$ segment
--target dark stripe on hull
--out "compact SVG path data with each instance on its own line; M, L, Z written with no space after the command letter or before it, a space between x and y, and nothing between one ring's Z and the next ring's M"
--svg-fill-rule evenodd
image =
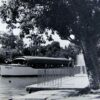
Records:
M41 76L43 75L0 75L3 77L36 77Z

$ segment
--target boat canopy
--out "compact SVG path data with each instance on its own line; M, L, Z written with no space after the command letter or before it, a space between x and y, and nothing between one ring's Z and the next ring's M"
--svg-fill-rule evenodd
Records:
M23 56L23 57L27 62L35 64L65 64L69 62L70 60L71 62L71 60L64 58L60 58L48 57L44 57L30 56Z
M33 64L31 63L36 64L65 64L69 62L71 62L71 60L64 58L59 58L49 57L45 57L31 56L25 56L17 58L16 58L12 61L27 61L25 62L29 63Z
M43 66L48 67L52 67L57 66L55 67L59 66L57 67L61 66L59 67L64 66L66 65L67 67L70 63L70 66L72 66L72 60L71 60L64 58L59 58L49 57L45 57L31 56L24 56L22 57L21 57L14 59L14 63L15 62L19 63L18 62L21 64L26 64L30 66L35 68L35 67L39 66L37 67L43 67L41 66L45 67Z

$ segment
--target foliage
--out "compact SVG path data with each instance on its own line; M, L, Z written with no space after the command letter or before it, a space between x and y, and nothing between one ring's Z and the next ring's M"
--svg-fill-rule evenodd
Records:
M78 45L72 44L71 43L68 47L67 51L69 56L73 58L74 59L77 57L75 56L79 54L81 49Z
M47 53L46 46L40 46L39 49L38 56L46 56L46 51Z
M11 0L9 3L9 5L4 4L1 8L1 17L9 24L16 23L20 23L21 25L21 27L24 33L28 34L30 33L29 31L30 29L34 29L34 26L38 27L40 29L40 33L47 28L49 28L55 30L59 33L62 38L69 39L67 38L71 35L69 34L74 34L76 38L77 41L81 39L79 38L82 36L87 37L91 35L93 36L91 37L98 37L100 29L98 20L100 20L99 7L100 7L99 3L100 3L99 1L92 0L79 0L75 1L71 0L44 0L40 1L34 0L27 1L29 0Z
M0 53L0 63L4 63L6 58L5 55Z
M29 36L26 37L29 38L30 38L32 42L31 46L40 46L40 45L45 43L44 39L43 39L42 35L38 36L40 35L33 33L34 34L30 34Z
M11 59L15 59L14 58L22 56L22 53L16 50L14 51L12 51L11 54Z
M69 58L67 57L71 55L68 55L68 50L61 48L59 42L53 41L55 42L53 42L50 44L46 46L38 46L28 47L23 49L23 54L25 55L38 56L46 56L49 57L47 56L52 57L62 57Z
M56 52L59 52L61 48L59 42L53 41L55 42L53 42L49 45L47 45L46 50L46 56L51 56L55 57L60 56L57 54L60 54Z
M29 56L30 54L31 56L30 49L28 48L29 47L23 49L23 55Z
M16 41L16 48L20 54L21 52L22 54L24 47L25 49L25 43L24 45L23 39L18 37Z
M1 35L0 40L0 42L2 46L3 51L4 52L0 51L5 54L5 58L7 59L11 59L10 60L18 56L21 56L24 48L25 46L22 39L20 39L17 35L16 37L13 33L11 34L3 33L5 34Z
M97 45L97 48L96 46L98 56L100 59L100 40L99 38Z
M6 34L2 34L4 35L0 37L0 41L2 45L3 49L4 48L14 49L16 47L16 43L17 37L15 35L11 34L4 33Z
M89 69L90 69L93 75L94 85L95 83L94 87L99 87L100 79L100 69L98 69L97 52L96 46L97 42L100 37L100 0L11 0L8 5L4 4L1 8L1 16L5 22L9 24L8 25L13 28L13 23L20 23L23 35L24 34L29 34L31 29L34 29L34 26L38 28L40 32L38 33L43 33L43 30L45 33L45 29L51 29L52 31L52 32L56 30L57 32L62 38L67 39L68 39L76 44L80 45L84 53L86 64L88 68ZM75 40L73 41L70 37L71 33L72 34L75 36ZM48 52L48 55L50 55L50 52ZM49 47L48 47L48 48L52 49ZM54 51L56 50L51 50Z

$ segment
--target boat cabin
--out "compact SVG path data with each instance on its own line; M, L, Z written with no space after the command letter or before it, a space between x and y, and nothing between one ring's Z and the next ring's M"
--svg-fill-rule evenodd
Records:
M17 64L21 64L26 65L30 67L37 68L52 68L67 67L73 67L73 61L65 58L59 58L47 57L43 57L29 56L22 56L24 57L20 57L13 60L12 63Z

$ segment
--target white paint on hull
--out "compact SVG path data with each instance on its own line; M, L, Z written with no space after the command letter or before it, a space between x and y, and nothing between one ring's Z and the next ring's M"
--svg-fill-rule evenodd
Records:
M70 76L74 75L74 71L73 73L74 69L73 67L68 68L68 67L59 68L55 68L43 69L38 69L30 67L18 65L14 65L11 64L7 65L1 65L1 76L28 76L43 75L66 75ZM79 73L80 70L76 70L79 71L76 73Z

